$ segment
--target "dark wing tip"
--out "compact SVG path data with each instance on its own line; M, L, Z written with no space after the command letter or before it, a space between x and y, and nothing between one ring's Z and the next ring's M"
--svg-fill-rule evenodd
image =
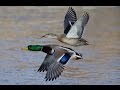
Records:
M81 19L83 29L84 27L84 25L85 27L88 22L89 18L89 13L85 11L84 12Z
M84 17L88 22L89 18L89 13L85 11L84 10L84 14L83 15Z
M63 71L64 70L64 66L60 63L56 62L57 63L53 63L49 68L47 72L45 77L46 81L48 81L52 80L52 81L59 77Z
M89 18L89 13L85 11L84 12L83 16Z
M47 71L48 65L49 64L44 65L46 64L42 64L38 70L37 72L42 72Z
M67 34L69 31L71 27L71 25L72 24L73 25L77 20L77 16L75 11L74 8L73 8L69 6L69 7L66 13L64 21L64 34ZM70 25L70 21L71 23Z

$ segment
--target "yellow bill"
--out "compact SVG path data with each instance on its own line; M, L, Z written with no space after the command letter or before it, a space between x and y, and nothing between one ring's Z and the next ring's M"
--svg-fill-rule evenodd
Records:
M28 50L28 48L26 47L22 48L20 49L22 50Z

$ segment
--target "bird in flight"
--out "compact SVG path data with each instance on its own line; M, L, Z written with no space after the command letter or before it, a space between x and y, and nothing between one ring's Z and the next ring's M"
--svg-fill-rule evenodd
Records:
M47 71L45 78L47 82L48 79L49 81L52 80L52 81L60 76L64 69L65 64L70 60L75 60L82 59L82 55L81 53L77 53L77 52L70 48L58 45L53 45L54 44L50 45L29 45L26 47L21 49L23 50L36 51L40 51L45 53L48 55L46 55L44 60L38 70L38 72L42 72Z
M55 38L59 41L66 44L73 46L77 46L90 45L87 43L89 42L84 39L82 37L84 29L87 24L89 20L89 13L85 11L84 11L83 15L79 18L77 20L77 16L75 10L71 7L69 7L64 19L64 33L60 35L58 35L51 33L46 34L41 37L42 38Z

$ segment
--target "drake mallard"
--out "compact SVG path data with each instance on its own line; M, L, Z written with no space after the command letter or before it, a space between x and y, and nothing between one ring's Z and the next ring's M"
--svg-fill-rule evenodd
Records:
M75 10L71 7L69 7L67 12L65 16L64 23L64 34L58 35L52 33L48 33L48 34L42 36L41 38L45 37L46 38L55 38L61 42L65 43L66 44L73 45L71 46L75 46L90 45L87 43L89 42L82 38L82 37L84 29L84 28L88 22L89 18L89 16L88 12L84 12L84 13L77 21L77 18Z
M46 81L49 80L49 81L52 80L52 81L58 77L60 76L64 69L64 65L70 60L73 59L71 60L75 60L82 59L82 55L80 52L80 54L75 51L72 49L67 47L56 45L29 45L25 48L23 48L21 49L32 51L41 51L47 54L45 57L45 58L38 70L40 72L48 71L47 72L45 77Z

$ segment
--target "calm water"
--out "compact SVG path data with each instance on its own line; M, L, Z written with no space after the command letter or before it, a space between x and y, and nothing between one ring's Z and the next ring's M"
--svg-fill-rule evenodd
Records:
M86 84L84 85L101 84L109 84L111 85L116 84L120 85L120 7L84 7L74 6L74 7L79 18L83 11L87 11L90 15L90 19L85 29L83 37L88 41L89 41L90 45L86 46L76 47L69 46L62 43L54 39L40 39L41 36L47 33L51 32L57 34L63 33L63 22L65 14L68 8L67 6L65 7L56 7L48 6L50 7L45 6L37 7L9 7L6 6L2 7L1 5L0 10L0 84L11 85L15 84L20 85L76 85L81 85ZM50 43L54 44L58 44L70 47L83 54L83 58L82 60L74 61L72 60L67 63L64 71L60 77L53 81L48 81L46 82L44 78L46 73L47 72L40 72L42 73L37 72L37 70L43 61L46 54L45 54L41 52L34 52L22 51L21 48L26 46L30 44L50 44Z

